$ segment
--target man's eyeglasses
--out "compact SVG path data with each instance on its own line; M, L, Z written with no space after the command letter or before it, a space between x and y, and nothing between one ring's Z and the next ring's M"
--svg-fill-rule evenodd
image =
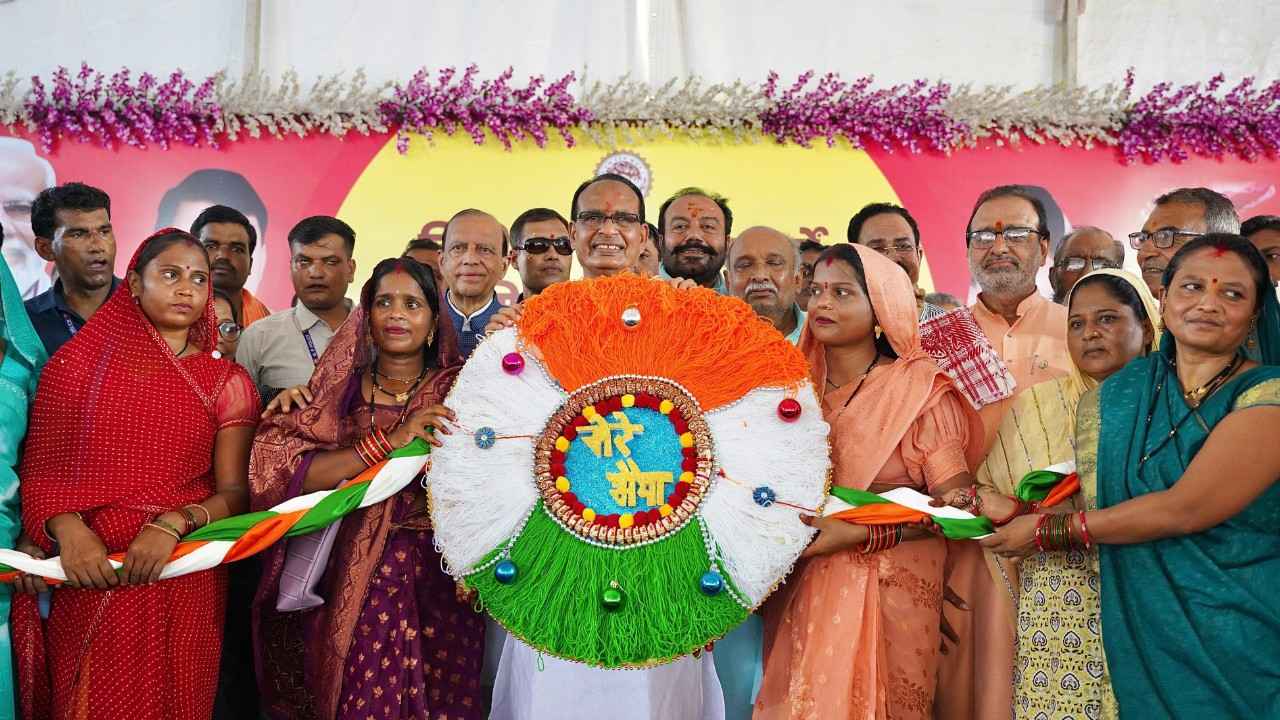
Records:
M1102 269L1119 269L1122 265L1107 258L1099 257L1087 258L1083 257L1071 256L1063 259L1058 265L1059 269L1069 272L1077 272L1084 271L1087 267L1090 271Z
M225 320L218 323L217 328L219 334L224 340L232 341L237 340L242 331L241 326L233 320Z
M1129 243L1132 249L1139 250L1146 240L1151 240L1154 246L1159 249L1167 249L1176 245L1180 245L1188 239L1199 237L1204 233L1187 231L1174 228L1164 228L1151 233L1140 231L1129 234Z
M880 241L871 241L865 244L870 249L883 254L887 253L891 251L897 254L908 254L916 251L916 247L914 242L907 240L897 240L892 242Z
M989 248L993 246L997 235L1003 235L1005 242L1012 246L1022 246L1030 242L1033 235L1038 237L1042 234L1037 230L1031 227L1006 227L1002 230L979 230L971 231L966 234L968 246L979 248Z
M521 250L531 255L542 255L552 248L561 256L569 256L573 254L573 249L569 238L565 236L550 238L532 237L524 240L521 244L516 246L516 250Z
M640 217L634 213L620 212L609 215L595 211L583 211L578 214L576 221L591 230L597 230L603 226L605 222L611 220L618 229L626 231L636 227L641 221Z

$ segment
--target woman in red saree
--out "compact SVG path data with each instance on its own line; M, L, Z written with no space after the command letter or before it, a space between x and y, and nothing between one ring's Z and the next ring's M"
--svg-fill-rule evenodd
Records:
M31 596L20 596L14 620L24 718L162 719L206 719L211 715L218 670L226 571L217 569L157 582L161 569L182 534L247 508L245 477L259 399L245 370L217 353L207 254L196 238L180 230L158 231L140 246L129 266L128 279L46 367L37 391L20 471L24 531L47 551L59 553L69 583L54 591L50 616L42 631ZM126 552L123 568L115 572L105 558L110 552Z
M264 577L254 607L262 708L272 718L427 718L441 720L481 718L484 712L480 691L484 621L456 591L455 581L441 570L441 556L434 550L423 488L414 482L383 503L354 512L342 522L318 587L325 603L312 609L278 613L277 604L287 551L278 545L264 557ZM273 405L290 406L295 400L304 407L269 417L255 440L249 474L253 509L263 509L305 492L329 489L365 469L391 449L404 446L417 437L439 445L432 432L448 433L452 413L441 405L461 364L452 323L440 319L440 300L431 271L409 258L380 262L361 292L361 304L335 335L307 386L285 391Z

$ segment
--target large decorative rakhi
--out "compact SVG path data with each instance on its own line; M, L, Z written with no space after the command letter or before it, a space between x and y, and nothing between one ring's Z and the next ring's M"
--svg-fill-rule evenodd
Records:
M356 510L382 502L398 492L419 476L427 462L431 447L421 440L416 440L333 490L317 491L291 498L267 510L224 518L188 534L176 545L160 575L162 580L202 571L260 553L279 540L316 532ZM23 573L39 576L54 586L67 581L59 558L38 559L16 550L0 548L0 583L12 583ZM123 565L125 553L118 552L108 555L108 562L118 571Z
M452 573L478 591L481 603L511 634L550 655L604 667L641 667L672 661L722 636L739 623L781 582L813 535L796 508L818 509L826 495L830 466L827 432L803 355L742 302L701 289L679 291L660 281L627 276L557 284L527 303L517 327L495 333L482 342L460 374L447 401L463 430L444 436L428 475L435 539Z

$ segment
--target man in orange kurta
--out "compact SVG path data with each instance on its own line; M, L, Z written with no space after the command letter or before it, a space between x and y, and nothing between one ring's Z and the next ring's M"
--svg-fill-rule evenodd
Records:
M982 291L972 309L977 324L1012 373L1017 393L1039 383L1068 374L1071 365L1066 343L1067 310L1037 293L1036 274L1050 256L1050 242L1043 204L1022 186L1003 186L987 191L979 198L967 228L968 258L971 272ZM1013 592L1017 584L1016 572L1009 567L989 566L979 546L969 541L949 542L948 585L966 604L969 610L945 603L944 615L959 640L940 665L934 717L944 720L968 720L972 718L1007 718L1011 715L1013 655L1016 628ZM1011 399L983 407L979 413L983 423L983 455L989 450Z

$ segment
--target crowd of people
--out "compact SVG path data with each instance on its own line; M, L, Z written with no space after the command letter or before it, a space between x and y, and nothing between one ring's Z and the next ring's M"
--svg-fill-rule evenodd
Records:
M1023 185L996 186L977 198L967 225L956 222L979 293L972 305L921 289L922 238L908 208L876 202L852 215L846 242L826 246L762 226L734 232L730 201L704 188L681 189L648 218L643 194L625 177L604 174L581 183L562 212L533 207L507 226L478 208L455 213L439 242L422 239L377 264L353 302L355 230L337 217L307 216L288 232L294 305L272 312L245 287L260 237L240 208L209 206L186 229L160 229L140 245L119 278L109 195L75 182L42 191L29 210L35 250L56 268L56 283L24 304L7 266L0 268L0 541L36 557L59 556L68 581L55 589L27 574L0 593L0 718L480 718L578 717L1064 719L1132 717L1280 717L1280 444L1273 441L1280 419L1280 216L1240 219L1228 198L1206 188L1179 188L1157 198L1143 227L1127 235L1142 276L1124 272L1125 247L1104 229L1085 226L1051 239L1042 200ZM631 273L687 291L737 296L804 353L829 426L834 484L879 493L906 486L990 520L997 531L979 541L947 541L930 525L871 526L806 516L817 534L786 582L747 621L708 651L656 669L606 671L547 658L502 633L444 571L418 483L336 527L320 577L300 581L281 542L256 559L160 581L164 563L182 537L215 521L337 485L418 438L439 446L456 427L445 399L462 364L488 334L519 321L520 307L500 304L494 289L512 265L522 280L520 303L569 278L575 262L585 279ZM1022 486L1033 471L1074 466L1076 480L1053 506L1030 498ZM993 395L930 351L939 334L978 371L1012 379L1012 391ZM1048 264L1052 298L1039 293L1036 274Z

